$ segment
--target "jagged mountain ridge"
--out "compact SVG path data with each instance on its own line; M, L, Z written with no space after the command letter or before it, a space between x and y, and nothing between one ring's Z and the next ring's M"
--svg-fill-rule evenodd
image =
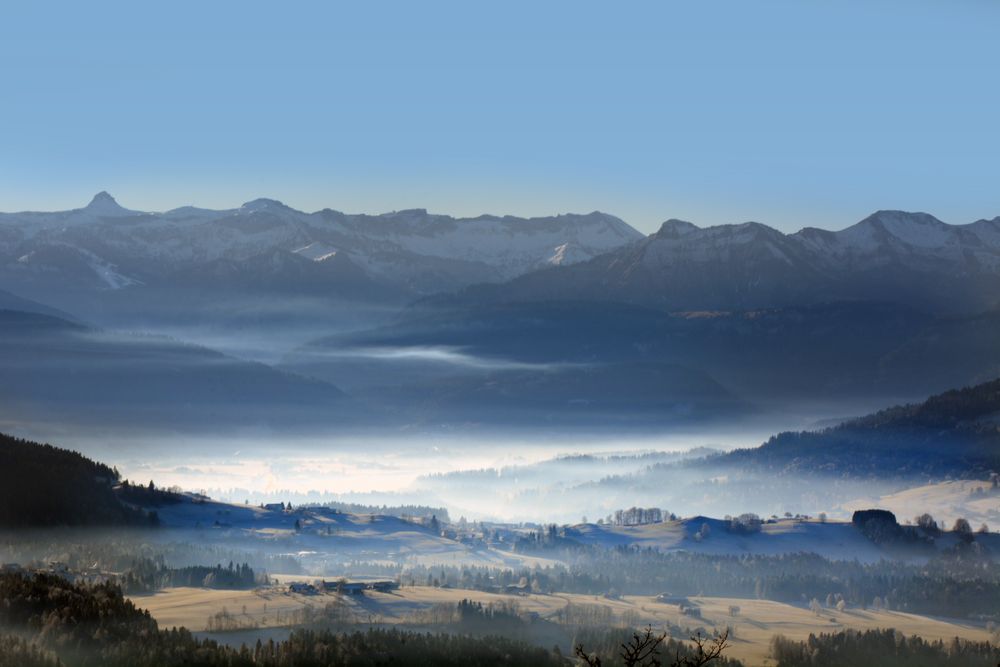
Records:
M471 287L461 298L501 301L542 300L601 300L625 302L670 310L743 310L806 305L843 300L886 301L941 312L977 312L1000 304L1000 217L964 225L950 225L922 212L880 211L852 226L837 232L808 228L789 235L756 222L701 228L685 221L669 220L648 238L572 266L555 267L524 275L502 285Z
M789 235L755 222L702 228L688 222L670 219L647 238L617 218L601 213L535 218L484 216L462 220L417 209L374 215L351 215L328 209L307 214L270 199L255 199L236 209L216 210L184 207L157 214L128 210L102 191L85 208L53 213L0 213L0 276L14 292L45 301L46 293L64 286L95 291L197 284L201 287L326 294L358 301L403 303L418 296L467 289L471 298L501 300L603 300L633 303L671 310L741 310L813 304L839 300L879 300L938 310L972 312L1000 304L1000 217L964 225L949 225L925 213L882 211L838 232L808 227Z
M270 199L255 199L236 209L216 210L184 207L161 213L144 213L123 208L107 192L101 192L84 208L52 213L0 213L0 273L9 284L60 283L103 289L166 284L179 275L199 275L211 284L212 268L220 263L257 263L257 281L267 281L263 258L282 257L271 263L275 286L284 287L284 263L305 274L309 266L295 262L304 258L315 265L314 279L337 288L336 277L324 276L324 263L355 264L374 285L416 295L453 289L478 282L506 280L538 267L587 259L642 238L641 234L617 218L599 212L529 219L491 216L459 219L415 209L376 215L351 215L329 209L307 214ZM321 246L325 253L303 253L309 246Z

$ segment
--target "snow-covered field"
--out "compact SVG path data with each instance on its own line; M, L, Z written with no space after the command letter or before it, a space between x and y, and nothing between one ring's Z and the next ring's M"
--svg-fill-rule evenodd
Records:
M210 542L269 554L294 556L310 576L342 576L357 562L406 567L424 565L482 566L507 569L557 564L561 553L553 550L551 558L513 552L510 542L536 529L529 525L498 525L502 538L491 542L471 527L456 532L453 527L435 530L426 521L375 514L353 514L322 507L307 507L285 510L218 502L187 495L182 503L156 508L165 531L161 538ZM727 520L700 516L635 526L586 523L562 528L565 537L580 544L608 548L629 544L664 551L685 551L717 555L774 555L811 552L830 559L875 562L888 557L899 558L901 554L887 552L867 538L849 522L791 518L766 521L757 533L731 530ZM977 535L977 540L987 548L1000 550L1000 534ZM956 537L946 532L935 541L938 550L954 546Z
M177 537L237 545L243 548L295 556L309 572L319 576L340 574L347 563L358 561L412 565L473 565L507 568L552 564L547 560L444 537L415 520L375 514L352 514L324 508L303 508L286 511L188 498L183 503L156 507L167 540Z
M805 552L815 552L833 560L842 559L875 562L885 557L884 553L849 523L782 519L774 523L764 523L760 532L747 534L728 531L726 521L704 517L694 517L689 519L637 526L604 526L590 524L574 527L574 536L587 543L606 545L631 544L667 551L685 550L718 555L762 554L771 555ZM698 539L697 535L704 525L710 526L706 536Z
M605 546L634 545L666 551L687 551L718 555L775 555L808 552L816 553L831 560L857 560L863 562L875 562L887 558L889 554L869 540L849 522L837 521L824 522L814 519L780 519L762 524L760 532L751 533L735 532L727 529L728 521L704 517L695 517L680 520L636 526L618 526L583 524L569 528L566 534L584 543ZM1000 534L977 535L978 542L991 549L1000 548ZM953 548L957 540L953 535L944 532L935 542L938 549ZM707 524L707 534L698 535ZM857 509L865 509L872 506L862 504ZM902 523L907 514L897 516ZM892 557L900 557L897 552Z
M943 528L950 528L956 519L963 518L969 521L975 531L984 523L995 531L1000 528L1000 492L990 490L990 484L981 480L953 480L913 487L890 495L860 499L845 503L844 508L849 511L871 507L880 507L894 512L902 520L912 520L917 514L930 513Z

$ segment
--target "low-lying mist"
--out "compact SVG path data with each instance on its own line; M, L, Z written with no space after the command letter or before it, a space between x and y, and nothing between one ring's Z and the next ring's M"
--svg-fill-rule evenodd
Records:
M757 513L763 516L784 513L839 516L850 516L850 505L922 483L920 479L842 480L832 476L779 476L735 468L716 456L730 449L757 446L768 434L705 431L644 438L484 436L480 434L361 436L331 434L309 437L285 437L263 434L234 437L149 436L140 438L77 437L61 442L97 459L113 463L129 481L200 492L217 499L239 503L291 502L296 505L335 502L380 506L409 504L446 508L452 517L505 522L572 523L603 518L618 509L634 506L657 507L682 516Z

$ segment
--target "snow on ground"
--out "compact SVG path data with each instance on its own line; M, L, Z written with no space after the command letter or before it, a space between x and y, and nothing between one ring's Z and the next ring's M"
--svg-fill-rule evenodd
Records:
M168 539L172 531L184 531L184 538L224 542L269 553L294 555L312 576L333 576L342 574L351 561L408 565L475 565L502 568L513 568L552 565L559 561L516 553L476 540L453 539L436 533L417 521L375 514L350 514L326 508L302 508L288 511L202 500L189 495L183 503L156 508ZM716 555L774 555L809 552L831 559L875 562L888 557L899 557L899 553L890 554L872 542L849 522L787 519L763 523L759 532L748 533L730 530L728 521L704 517L633 526L582 524L566 527L566 537L583 544L608 548L632 545L664 551L688 551ZM907 505L923 508L929 506L919 498L924 487L897 495L899 521L907 519ZM1000 548L1000 534L977 536L988 548ZM935 541L940 550L954 545L956 539L948 532ZM858 503L858 508L879 507L893 508L893 503ZM511 535L528 532L529 528L509 527ZM997 495L980 502L995 506ZM954 494L968 487L955 483ZM941 485L935 485L933 491L939 493Z
M910 488L890 495L853 500L842 505L846 511L876 507L887 509L895 513L900 522L912 521L916 515L926 512L932 515L941 527L950 529L957 518L966 518L976 531L985 522L994 532L1000 529L1000 492L990 490L990 483L980 480L953 480ZM984 490L983 494L976 493L979 488Z
M764 523L759 533L742 533L729 530L727 521L702 517L638 526L619 526L584 524L569 528L566 535L585 543L610 547L632 544L664 551L687 551L717 555L775 555L806 552L816 553L830 560L857 560L863 562L876 562L888 557L899 558L899 553L889 554L869 540L849 522L787 519ZM897 517L902 524L914 507L926 507L920 499L904 496L898 500ZM987 535L977 535L976 539L992 550L1000 547L1000 535L994 532ZM946 549L955 545L958 539L946 532L935 540L938 549ZM882 508L892 509L893 504L859 502L855 509ZM708 536L696 537L704 525L708 526ZM993 496L993 507L1000 496Z
M303 247L293 250L293 253L307 258L313 261L323 261L335 256L338 252L336 248L321 242L313 242Z
M875 562L885 557L884 553L849 523L837 522L825 523L792 519L781 519L774 523L765 523L759 533L744 534L728 530L728 521L703 517L694 517L689 519L637 526L582 525L574 527L572 536L586 543L612 547L624 544L633 544L668 551L689 551L719 555L763 554L770 555L805 552L814 552L831 559L861 560ZM708 535L699 539L695 536L708 524Z
M155 508L168 538L178 530L195 539L229 543L270 553L294 555L307 571L317 576L339 574L348 562L353 560L420 565L475 565L506 568L553 564L554 561L492 549L480 543L472 544L441 536L419 523L392 516L351 514L325 508L301 508L288 511L205 500L186 495L184 502Z

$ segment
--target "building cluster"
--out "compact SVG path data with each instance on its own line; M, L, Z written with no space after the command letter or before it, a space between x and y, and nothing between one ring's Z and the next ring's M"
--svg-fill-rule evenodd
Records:
M293 582L289 584L288 592L306 595L315 595L323 592L350 595L363 595L365 591L390 592L399 588L399 583L392 580L358 581L349 581L345 580L329 581L325 580L313 583L301 582Z

